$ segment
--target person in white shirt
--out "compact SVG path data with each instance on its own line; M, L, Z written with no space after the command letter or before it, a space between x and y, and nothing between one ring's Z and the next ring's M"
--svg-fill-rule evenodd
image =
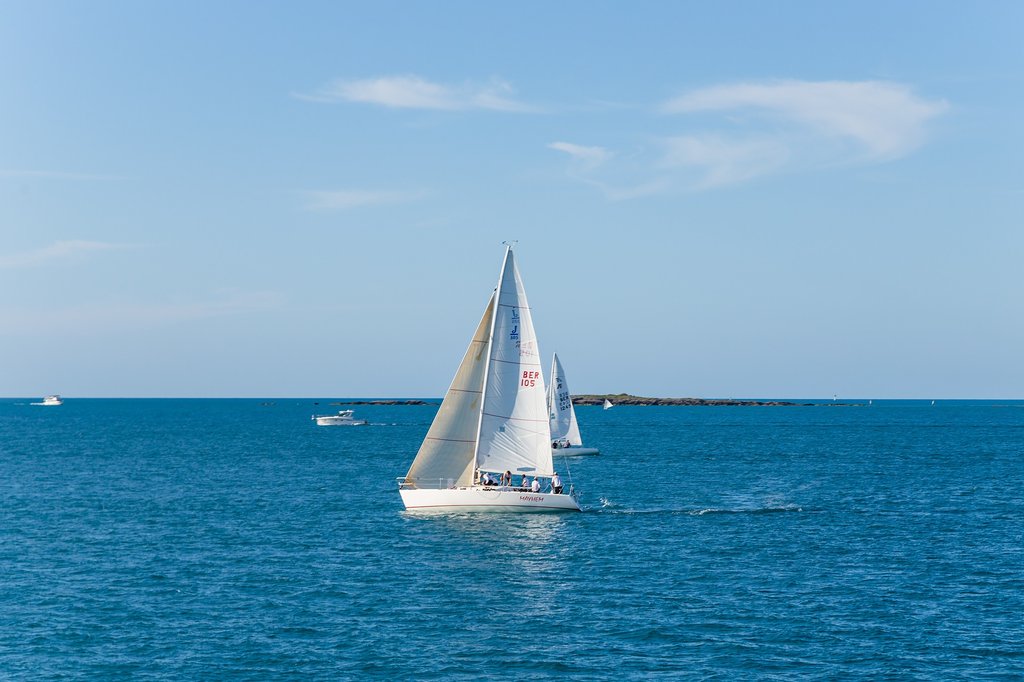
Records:
M525 489L529 489L530 486L528 476L524 474L522 478L521 484L521 488Z
M551 480L552 490L554 494L562 494L563 485L559 476L555 471Z
M534 478L531 485L531 491L535 493L540 492L541 486L537 478Z

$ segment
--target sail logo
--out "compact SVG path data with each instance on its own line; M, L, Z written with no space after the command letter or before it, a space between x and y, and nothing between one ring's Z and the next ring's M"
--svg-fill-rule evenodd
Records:
M571 399L569 395L568 391L563 391L559 393L558 392L557 397L560 411L568 411L571 407Z

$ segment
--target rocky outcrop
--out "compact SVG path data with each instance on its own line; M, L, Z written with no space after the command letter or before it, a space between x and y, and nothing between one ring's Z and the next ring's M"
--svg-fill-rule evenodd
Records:
M347 401L331 402L330 405L374 405L381 406L404 405L437 405L438 402L420 400L416 399L410 400L399 400L390 399L386 400L365 400Z
M664 405L673 406L783 406L811 405L815 403L798 403L783 401L769 401L722 399L678 398L660 398L642 397L625 394L605 394L603 395L573 395L572 399L574 405L602 405L606 399L617 405L660 406Z

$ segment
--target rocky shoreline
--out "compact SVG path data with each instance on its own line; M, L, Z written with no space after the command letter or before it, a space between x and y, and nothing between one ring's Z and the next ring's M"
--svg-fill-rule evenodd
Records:
M800 403L785 401L767 401L732 399L671 398L660 398L642 397L625 394L614 394L592 395L572 395L573 405L603 405L606 398L614 405L659 406L804 406L827 405L851 405L847 403Z
M417 406L426 405L437 405L440 401L426 401L417 399L405 400L388 399L386 400L367 400L347 401L331 402L330 405L336 405L340 406L349 405L371 405L382 406L405 405L413 405Z

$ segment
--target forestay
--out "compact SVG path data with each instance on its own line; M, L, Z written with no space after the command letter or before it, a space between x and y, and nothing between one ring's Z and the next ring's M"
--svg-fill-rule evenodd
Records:
M491 331L495 298L493 293L476 332L407 475L416 485L428 487L454 485L464 486L472 484L475 450L484 380L488 356L489 336Z
M557 354L553 358L551 374L551 385L548 399L551 434L552 440L566 439L572 447L583 446L565 374Z
M480 422L476 462L481 471L501 472L508 471L548 477L553 473L546 395L537 341L526 296L511 247L508 247L499 280L491 337L489 361L484 382L484 399Z

